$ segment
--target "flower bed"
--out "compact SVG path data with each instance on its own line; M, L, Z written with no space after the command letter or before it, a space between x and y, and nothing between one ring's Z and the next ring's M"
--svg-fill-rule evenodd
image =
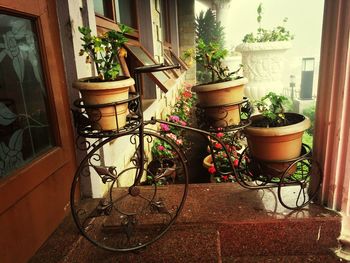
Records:
M223 142L228 152L229 156L228 156L223 147L215 138L210 138L210 144L208 148L209 155L204 159L203 164L207 169L213 180L211 180L219 183L224 182L234 182L235 180L229 161L230 157L235 167L238 167L239 155L238 151L242 149L242 145L237 132L222 133L219 128L215 136Z
M192 85L185 85L183 89L179 90L179 94L176 98L176 102L167 118L167 122L168 121L181 126L186 126L190 124L191 118L191 110L194 104L196 99L191 90ZM179 127L172 126L165 123L161 123L159 127L159 131L161 135L170 140L174 142L180 149L182 151L186 152L190 147L190 143L185 137L185 133L186 131ZM163 140L155 139L151 148L152 160L159 160L162 164L166 159L167 163L170 160L176 164L177 160L177 155L173 148L170 144ZM148 175L147 181L152 182L152 175Z

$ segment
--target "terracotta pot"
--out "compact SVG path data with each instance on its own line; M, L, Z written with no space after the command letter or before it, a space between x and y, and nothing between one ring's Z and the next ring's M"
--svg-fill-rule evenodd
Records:
M241 78L241 79L210 84L206 84L194 86L191 90L197 93L198 102L201 107L205 107L218 106L237 103L243 100L244 94L244 85L249 81L245 78Z
M247 82L247 78L240 78L242 79L211 84L197 85L191 89L197 93L199 107L203 108L206 115L208 124L209 124L215 128L221 127L225 127L239 124L240 120L240 114L239 107L238 103L242 101L244 97L244 86Z
M211 154L207 155L203 160L203 167L207 169L207 170L213 165L212 156ZM214 174L210 174L210 182L212 183L216 183L216 178L215 180Z
M251 100L257 100L272 91L278 94L282 94L283 89L282 76L285 63L286 65L285 52L292 46L290 41L277 41L273 42L243 43L237 46L235 50L242 54L242 61L244 73L244 76L248 78L249 82L245 87L245 95Z
M203 160L203 166L207 169L211 167L213 165L212 156L211 154L207 155Z
M288 162L287 160L291 160L297 158L301 155L302 141L303 132L310 127L310 120L305 116L294 113L286 113L286 119L298 119L300 122L290 125L279 127L266 128L249 126L245 128L245 132L247 139L250 152L252 156L264 162L259 166L263 174L271 178L274 177L281 177L288 167L293 163L292 161ZM252 124L263 117L260 115L251 116ZM290 168L287 176L293 175L297 168L296 165Z
M303 132L310 127L310 120L305 116L294 113L286 113L286 119L295 118L301 120L298 123L281 127L264 128L260 127L253 127L256 121L262 118L262 115L256 115L251 117L252 125L245 128L245 132L248 142L249 149L252 156L264 161L278 161L294 159L300 156L301 152Z
M73 87L79 90L81 93L84 105L96 105L116 102L128 99L129 87L135 83L133 79L129 77L120 77L120 80L99 82L97 81L91 81L97 78L83 78L73 83ZM116 106L107 106L96 109L87 108L87 112L90 119L94 124L93 128L100 130L111 130L120 129L124 127L126 123L126 117L128 109L128 103L124 103Z

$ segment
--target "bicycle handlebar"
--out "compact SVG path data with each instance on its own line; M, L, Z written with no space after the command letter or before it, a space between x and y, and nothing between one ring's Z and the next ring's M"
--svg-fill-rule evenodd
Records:
M179 69L180 67L180 65L179 64L175 65L166 65L162 63L162 64L147 65L145 66L139 67L134 69L135 74L144 73L149 73L166 70L175 69L175 68Z

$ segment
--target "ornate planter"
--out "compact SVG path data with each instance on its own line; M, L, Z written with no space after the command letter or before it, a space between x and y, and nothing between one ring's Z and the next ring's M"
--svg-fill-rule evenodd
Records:
M120 129L124 127L126 123L126 117L128 109L128 103L119 104L119 105L97 107L93 109L88 107L90 105L98 105L111 103L115 103L119 101L127 100L128 98L129 87L134 84L134 80L129 77L120 77L120 80L100 82L93 78L83 78L73 83L73 87L77 89L81 92L82 98L90 120L93 124L93 128L100 130L111 130Z
M285 63L285 53L291 46L291 42L287 41L278 41L274 42L250 43L243 43L237 46L235 50L242 54L242 61L244 73L244 76L248 78L249 82L245 88L245 95L251 100L258 100L269 92L272 91L278 94L281 94L283 89L282 74Z

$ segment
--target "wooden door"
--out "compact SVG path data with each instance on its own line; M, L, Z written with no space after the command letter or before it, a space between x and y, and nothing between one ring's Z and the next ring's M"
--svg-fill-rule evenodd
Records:
M56 7L56 0L2 0L0 4L0 249L0 262L26 262L35 252L55 229L69 210L69 192L71 180L75 169L75 156L67 93L59 35Z

